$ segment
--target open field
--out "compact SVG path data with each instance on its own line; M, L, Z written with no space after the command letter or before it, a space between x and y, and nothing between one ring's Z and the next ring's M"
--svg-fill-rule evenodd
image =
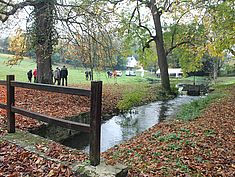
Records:
M31 69L33 70L36 66L35 60L27 58L23 60L20 64L13 66L7 66L5 63L10 56L12 55L0 54L0 80L5 80L7 74L14 74L17 81L23 81L27 82L27 74L26 76L27 71ZM114 84L117 82L118 84L129 83L127 84L143 82L148 80L146 78L142 78L140 77L140 73L137 73L137 76L125 76L125 72L124 71L122 77L117 77L117 81L113 78L108 78L106 72L100 71L95 71L94 74L94 80L102 80L104 83L109 84ZM85 80L85 68L75 68L72 66L66 65L68 69L69 73L68 79L68 83L73 85L75 84L88 83L90 82ZM151 74L147 72L146 76L152 78ZM57 66L57 65L53 65L54 70ZM58 66L62 67L61 63Z
M12 55L2 54L0 52L0 80L4 80L6 79L6 75L10 74L14 74L16 79L16 80L21 81L27 82L27 76L26 74L28 70L32 69L32 70L36 67L36 63L33 59L25 58L22 62L17 65L13 66L7 66L5 62L7 61L9 57L12 57ZM155 76L156 75L149 73L151 72L145 72L145 77L144 75L143 79L137 71L137 76L125 76L125 71L123 71L123 73L122 77L117 77L117 81L113 78L108 78L106 72L102 71L95 71L94 74L94 80L102 80L104 84L116 84L114 83L123 84L133 84L156 83L160 83L160 79ZM72 66L66 65L68 68L69 72L68 81L69 85L74 85L88 83L88 85L90 81L86 81L85 78L85 68L75 68ZM171 82L172 84L183 83L193 83L193 77L189 77L187 78L171 78ZM235 77L224 77L218 79L218 82L226 83L230 84L235 82ZM196 77L196 84L206 83L208 79L204 77ZM62 63L58 65L52 65L54 70L57 66L62 67Z

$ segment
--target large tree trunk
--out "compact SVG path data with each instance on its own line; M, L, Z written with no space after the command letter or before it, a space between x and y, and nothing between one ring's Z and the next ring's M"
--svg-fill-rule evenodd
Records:
M161 82L163 89L169 92L171 91L169 78L168 69L168 64L165 51L163 39L162 28L160 18L160 11L159 13L155 4L155 0L151 0L150 3L150 5L151 13L153 17L156 34L156 36L155 40L158 58L158 63L160 70Z
M53 79L52 78L52 70L51 57L53 49L52 35L53 31L53 16L54 0L46 1L47 0L42 0L36 5L35 6L35 19L36 41L36 51L37 71L37 81L40 83L52 84Z

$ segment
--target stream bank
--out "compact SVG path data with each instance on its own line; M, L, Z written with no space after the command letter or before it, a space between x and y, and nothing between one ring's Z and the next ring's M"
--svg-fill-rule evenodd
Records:
M235 146L234 138L235 139L234 129L235 125L235 85L230 85L218 90L221 93L226 93L222 100L222 98L213 100L213 103L204 107L204 112L191 121L182 121L176 120L164 122L157 124L146 131L133 138L128 141L124 142L109 149L102 154L104 158L106 158L110 164L115 164L116 162L120 162L128 166L129 166L129 176L235 176L235 160L234 162L235 152L234 148Z
M128 111L124 113L113 116L108 119L106 118L102 121L101 130L101 152L103 152L109 148L116 145L121 143L137 135L158 123L173 117L177 112L181 105L192 101L200 97L196 97L181 95L174 99L165 101L158 101L141 106L135 107ZM70 147L79 149L88 152L89 148L89 134L65 129L52 125L45 125L38 129L31 132L39 135L46 138L51 139L58 142ZM71 120L82 123L89 123L89 115L83 114L79 116L70 118Z

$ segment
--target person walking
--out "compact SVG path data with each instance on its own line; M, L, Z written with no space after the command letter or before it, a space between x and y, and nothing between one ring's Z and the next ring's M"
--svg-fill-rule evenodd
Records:
M35 68L33 72L34 82L35 84L37 81L37 69Z
M111 78L111 71L109 69L107 72L108 78Z
M62 80L62 86L64 86L64 80L65 82L66 87L67 85L67 81L68 71L66 67L64 65L62 69L61 67L60 75Z
M60 74L60 69L57 67L54 72L53 74L54 76L54 83L55 85L57 81L57 85L60 85L60 79L61 81Z
M29 70L27 73L28 80L31 84L32 80L32 70Z
M85 73L85 77L87 81L89 77L89 72L86 70Z
M91 81L93 79L92 74L92 72L91 71L87 72L89 73L89 77Z

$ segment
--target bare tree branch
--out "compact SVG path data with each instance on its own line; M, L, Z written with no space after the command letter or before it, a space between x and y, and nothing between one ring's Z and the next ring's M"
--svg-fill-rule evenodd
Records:
M137 4L136 11L137 9L139 24L138 22L139 27L144 29L147 30L151 38L155 38L154 37L152 34L152 33L148 27L142 25L141 20L139 8L138 0L137 0Z
M8 11L0 11L0 14L5 16L6 17L0 16L0 21L2 21L4 23L10 16L15 14L18 11L16 10L22 9L27 6L34 6L36 2L32 0L26 0L26 1L15 4L9 3L12 1L7 2L2 0L0 0L0 3L5 4L7 6L13 7L12 8L12 9Z

